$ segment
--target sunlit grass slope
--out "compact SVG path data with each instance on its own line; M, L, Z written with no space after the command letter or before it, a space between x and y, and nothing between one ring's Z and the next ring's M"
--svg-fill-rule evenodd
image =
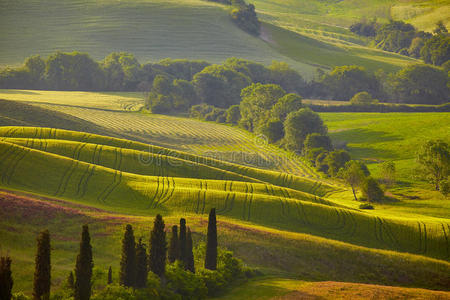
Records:
M298 278L309 281L321 281L325 280L359 282L449 290L450 283L450 264L444 261L416 255L367 248L308 235L271 229L219 215L218 220L218 241L220 246L234 251L234 255L244 260L246 265L259 268L266 274L278 277L267 280L261 278L227 294L234 299L250 299L254 295L276 296L278 291L290 291L298 287L298 282L281 278ZM69 271L73 269L76 256L79 250L79 237L81 224L89 224L93 249L94 269L94 287L104 286L109 266L113 268L113 280L118 280L121 241L125 224L132 224L137 238L141 237L147 243L154 216L124 215L53 199L0 191L0 244L13 258L14 291L23 291L31 295L34 267L35 239L40 230L50 229L52 244L52 291L63 285ZM185 217L192 231L195 245L206 241L206 216L163 211L166 228L178 223L180 217ZM202 263L201 257L197 257L197 269ZM154 214L161 211L151 210Z
M420 146L426 141L432 139L442 139L448 142L450 141L450 113L385 113L381 114L377 113L320 113L321 116L329 129L331 137L334 141L346 142L349 150L352 156L357 159L362 159L374 164L370 166L375 170L381 162L388 160L392 160L396 162L398 166L398 173L399 179L403 180L412 181L413 169L417 166L415 162L416 154Z
M212 2L197 0L167 0L95 1L71 0L67 1L51 0L45 2L34 0L6 0L0 2L0 37L2 44L0 51L0 65L22 63L26 57L36 54L47 55L57 50L66 51L77 50L87 52L96 59L101 59L112 51L127 51L135 54L142 63L168 58L200 59L212 62L221 62L233 56L269 63L273 60L282 60L288 62L295 68L307 74L312 74L313 67L296 62L278 53L263 41L244 32L233 24L225 7Z
M328 195L334 187L295 176L212 161L198 165L199 156L187 155L183 158L192 162L186 164L181 160L172 160L177 154L168 149L147 147L140 151L155 151L159 157L150 155L143 157L156 159L145 169L136 160L137 152L131 150L146 145L128 141L74 132L50 129L3 127L0 134L6 138L0 142L0 154L1 184L5 187L66 199L125 212L151 213L153 209L186 213L204 214L212 207L216 207L219 214L238 220L289 230L308 233L369 247L414 253L448 260L450 255L448 236L450 225L445 219L422 219L416 221L398 218L384 218L345 208L338 207L315 195ZM159 167L158 157L175 167L181 168ZM194 171L188 169L194 161ZM219 163L213 168L207 166Z
M103 129L102 134L122 137L162 146L244 165L281 171L297 175L314 178L319 177L317 173L296 156L270 145L263 139L244 130L211 122L204 122L193 119L153 114L147 114L130 111L129 107L134 108L142 106L143 101L138 93L108 93L13 90L0 90L0 98L26 102L47 110L65 114L98 126ZM2 125L27 125L69 129L68 125L62 120L52 122L50 117L48 122L29 124L17 123L5 121ZM16 111L23 111L19 102L15 110L0 111L0 116L7 118L14 118ZM100 131L80 130L96 134ZM77 126L73 129L79 130Z

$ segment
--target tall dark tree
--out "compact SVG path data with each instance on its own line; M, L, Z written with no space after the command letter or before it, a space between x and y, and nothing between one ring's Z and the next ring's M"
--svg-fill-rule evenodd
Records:
M148 267L147 254L145 244L142 243L142 239L140 238L138 243L136 247L136 263L137 261L136 270L136 283L135 287L138 288L145 288L147 284Z
M136 274L136 262L135 239L134 234L132 226L128 223L122 242L122 253L120 265L119 283L124 286L131 287L135 286Z
M193 243L191 231L189 227L188 226L187 231L186 247L187 253L187 262L185 266L185 269L190 271L193 273L195 273L194 257L193 250Z
M12 297L12 292L13 282L11 268L12 259L8 256L5 256L0 258L0 299L10 300Z
M150 242L150 249L149 262L150 270L161 278L165 278L165 268L167 252L167 246L165 230L165 225L161 215L159 214L155 217L153 229L151 233Z
M90 243L90 237L88 225L83 225L79 253L77 257L75 271L75 283L74 296L75 300L89 300L91 296L92 282L93 256L92 258L92 247Z
M48 230L46 230L41 232L37 240L37 252L35 258L35 268L33 286L33 300L48 300L50 297L51 275L51 256L50 235Z
M72 292L75 288L75 280L74 276L73 271L70 271L68 276L67 279L67 286Z
M209 214L208 228L207 237L206 254L205 261L205 268L211 270L217 270L217 234L216 215L215 208L212 208Z
M183 218L181 218L180 221L180 228L179 239L180 257L180 261L183 262L184 265L186 265L187 258L186 243L186 220Z
M112 284L113 280L112 282L112 270L111 265L108 270L108 274L107 283L108 285Z
M175 261L179 259L180 255L179 241L178 234L178 228L175 224L173 227L172 225L172 233L171 238L169 244L168 255L168 259L170 263L174 263Z

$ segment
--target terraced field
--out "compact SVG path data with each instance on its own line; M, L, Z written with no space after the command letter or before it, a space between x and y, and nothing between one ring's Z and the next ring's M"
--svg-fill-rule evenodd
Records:
M446 219L425 219L416 221L397 218L383 218L341 206L326 199L335 192L342 192L339 188L301 177L235 165L173 150L130 141L95 135L54 129L14 127L0 127L0 156L1 182L3 187L11 188L117 210L152 214L157 211L197 214L204 214L212 207L216 207L219 213L230 218L271 227L312 234L364 246L419 254L446 260L450 258L450 245L448 239L450 224Z

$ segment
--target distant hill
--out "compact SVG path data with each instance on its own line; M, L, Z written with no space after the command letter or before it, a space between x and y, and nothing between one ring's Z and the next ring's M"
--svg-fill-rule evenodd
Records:
M135 54L141 63L158 60L169 57L174 58L203 59L214 63L223 61L232 56L249 59L267 64L274 60L285 61L308 78L312 78L314 71L317 67L329 68L345 64L360 64L372 70L383 69L387 71L395 71L407 64L416 61L406 57L391 54L361 46L363 42L344 27L363 15L348 5L338 11L339 5L321 1L291 1L286 5L271 1L254 1L263 24L261 37L254 37L239 29L231 20L228 14L230 7L212 2L197 0L114 1L48 0L44 5L38 0L20 1L5 0L0 2L0 37L2 44L0 51L0 65L20 65L27 56L35 54L46 56L58 50L65 51L77 50L87 52L98 60L115 51L126 51ZM327 12L326 7L331 11L336 10L337 19Z

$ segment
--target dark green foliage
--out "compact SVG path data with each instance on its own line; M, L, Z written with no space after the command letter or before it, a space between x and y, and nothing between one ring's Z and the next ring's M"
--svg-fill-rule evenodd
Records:
M226 112L226 110L218 108L213 108L211 111L204 116L204 120L207 121L213 121L220 123L224 123L226 118L225 116Z
M93 262L92 253L92 248L90 242L90 238L88 226L84 225L82 228L82 233L79 253L77 257L75 271L75 276L76 278L75 283L74 298L77 300L89 300L91 295L92 281L91 283L92 277Z
M413 26L402 21L394 21L392 20L388 23L380 26L375 37L375 42L379 48L387 51L394 52L398 52L403 49L406 48L406 49L410 47L412 39L416 36L416 30Z
M313 133L325 134L327 133L327 129L319 115L308 108L304 108L294 112L290 113L287 117L284 123L285 137L285 141L289 149L296 151L300 151L302 150L307 136Z
M67 284L66 282L67 288L73 292L75 289L75 280L73 271L70 271L68 276L67 279Z
M33 300L48 300L50 297L51 275L51 256L50 235L48 229L40 233L37 240L37 251L35 259L35 268L33 286Z
M208 225L207 240L205 260L205 269L213 270L217 270L217 245L218 247L217 238L217 232L216 215L215 208L212 208L209 214Z
M207 289L204 282L201 277L196 275L189 271L184 269L182 262L177 262L174 264L168 265L166 274L167 278L167 288L171 290L176 292L179 297L180 295L182 300L186 300L205 299L207 294Z
M350 31L358 35L369 37L373 37L377 34L376 33L377 24L375 20L373 20L369 22L364 21L355 23L353 24L349 27Z
M167 58L162 60L157 63L152 65L153 68L158 70L159 72L164 73L176 79L180 79L186 81L191 81L196 73L200 72L206 67L210 65L208 62L197 60L177 59L173 59Z
M241 95L242 100L240 104L240 110L242 118L240 123L248 130L252 131L260 126L267 118L270 110L279 99L285 95L284 90L279 85L271 84L264 84L256 83L249 86L242 90Z
M239 105L233 105L229 107L226 112L226 122L230 124L237 125L241 118L240 110Z
M271 70L270 70L262 64L239 58L231 57L225 61L224 66L228 67L249 77L253 83L259 83L266 84L270 82L271 74Z
M301 108L302 108L302 98L296 94L290 93L278 99L278 100L273 106L270 112L271 117L278 119L284 122L286 118L289 113L297 111Z
M427 63L433 64L439 66L446 62L446 61L450 60L450 36L447 34L438 34L427 40L424 45L420 51L420 55L424 60Z
M308 161L313 165L315 166L317 158L320 154L328 152L323 148L305 148L306 153L305 156Z
M109 285L113 283L112 274L112 270L111 265L108 270L107 284Z
M439 185L441 194L447 197L450 195L450 180L448 177L446 180L442 180Z
M350 100L355 94L365 91L377 97L380 92L380 84L375 76L365 70L365 68L358 66L338 66L329 73L324 75L319 81L318 90L314 92L319 96L326 97L336 100Z
M148 265L146 248L144 244L142 243L142 239L140 238L138 243L136 246L136 280L135 287L139 289L140 288L145 288L147 285Z
M356 94L350 99L350 103L353 105L367 105L374 104L378 103L378 100L372 98L372 97L369 93L365 92L360 92Z
M356 194L356 188L362 185L365 179L369 172L366 166L362 162L352 160L345 163L344 167L339 170L338 177L341 177L345 182L351 186L355 201L358 201Z
M186 243L186 251L187 253L186 258L186 262L185 269L190 271L193 273L195 273L194 257L193 250L193 245L192 234L190 229L188 226L187 230Z
M333 177L337 176L340 169L344 167L347 162L350 161L350 156L348 152L344 150L337 150L329 153L326 158L325 161L328 167L327 173L331 176Z
M193 105L190 110L190 116L191 118L195 118L203 120L205 120L205 116L212 112L213 111L215 107L211 105L205 104L200 104L196 105Z
M186 265L187 259L187 247L186 249L187 243L186 244L187 237L186 220L183 218L181 218L180 221L180 230L179 237L180 257L180 262L184 265Z
M136 278L136 260L135 243L135 239L133 230L132 226L128 224L125 231L124 237L122 241L122 252L120 264L119 283L124 286L129 287L135 286Z
M419 150L417 156L417 161L420 166L419 172L421 176L428 180L430 183L434 184L436 190L440 190L440 182L447 179L450 174L450 145L444 141L440 140L432 140L426 142Z
M389 85L392 92L393 99L401 102L419 104L441 104L450 101L450 91L447 86L448 78L448 74L441 69L427 65L416 64L408 66L401 70L389 79Z
M45 80L44 76L46 65L45 61L38 55L34 55L26 59L24 65L25 69L29 72L30 87L37 89L41 89L45 88Z
M322 148L330 152L333 148L331 140L329 136L325 134L316 133L312 133L307 136L304 143L304 147L306 151L307 151L311 150L309 149Z
M362 187L362 191L365 198L370 202L382 202L384 198L384 193L376 180L372 177L367 177L365 181L363 182Z
M169 243L168 254L168 259L169 263L173 263L180 258L180 251L178 233L178 228L175 224L173 227L172 225L172 233L171 238Z
M273 143L278 141L283 138L284 134L284 128L283 124L280 120L274 119L270 120L269 120L261 126L259 130L267 139L269 143Z
M107 90L119 91L126 90L136 90L137 87L140 81L141 71L141 67L139 63L132 53L121 52L119 53L115 52L110 54L105 58L101 64L105 74L105 86Z
M271 65L269 66L270 76L267 81L269 83L277 84L281 86L285 91L289 93L293 93L302 94L306 86L306 82L305 81L300 74L290 67L287 63L283 62L273 61Z
M328 171L328 168L327 159L329 152L325 151L321 152L316 156L316 158L315 165L318 171L325 173L329 172Z
M67 53L57 52L48 58L44 75L50 88L56 90L81 90L85 91L102 90L105 82L103 72L98 63L91 59L87 54L77 52Z
M253 35L259 35L260 31L260 23L257 17L255 10L255 5L251 4L246 5L244 1L234 1L231 3L236 4L234 3L238 2L238 4L233 6L235 6L230 13L232 20L243 30Z
M3 256L1 257L0 258L0 299L5 300L10 300L12 297L12 291L13 283L11 267L12 259L8 256Z
M228 67L219 65L212 65L207 67L193 77L193 84L200 101L221 108L227 108L232 105L239 104L240 100L240 93L242 89L250 84L251 82L250 78Z
M153 228L151 232L150 239L150 244L149 265L150 271L162 278L165 276L165 272L167 252L167 246L165 230L165 225L162 217L159 213L155 218Z

